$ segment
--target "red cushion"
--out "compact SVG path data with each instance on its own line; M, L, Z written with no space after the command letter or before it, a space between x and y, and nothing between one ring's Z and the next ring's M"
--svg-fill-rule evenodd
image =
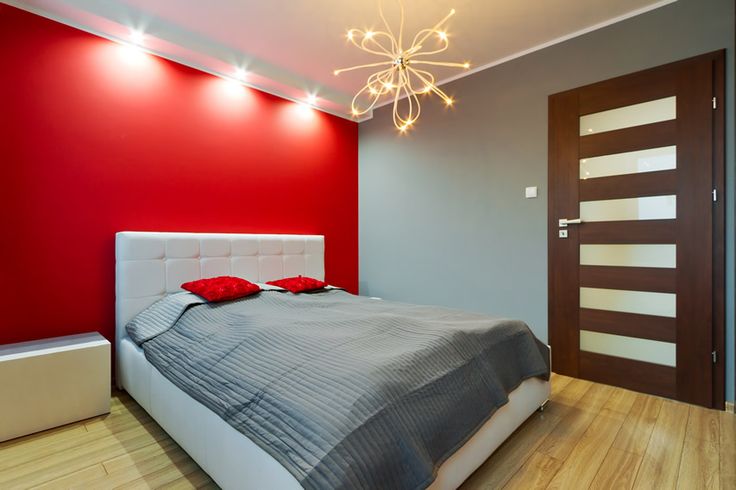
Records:
M188 282L181 285L181 288L187 290L200 296L210 302L217 302L231 300L240 298L255 294L262 290L259 286L246 280L240 278L229 276L221 276L219 277L211 278Z
M303 276L299 276L281 279L279 280L266 282L268 284L284 288L293 293L297 293L321 289L328 285L327 283L313 278Z

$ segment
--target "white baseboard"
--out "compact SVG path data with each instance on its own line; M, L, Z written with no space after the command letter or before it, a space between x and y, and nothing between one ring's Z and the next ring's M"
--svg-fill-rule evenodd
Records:
M736 406L734 402L725 401L725 411L728 412L732 413L736 413Z

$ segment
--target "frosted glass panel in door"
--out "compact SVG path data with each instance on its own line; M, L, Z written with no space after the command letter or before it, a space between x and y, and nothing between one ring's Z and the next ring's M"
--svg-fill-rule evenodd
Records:
M676 244L582 244L580 248L580 264L591 266L615 266L638 267L676 268Z
M580 307L584 308L613 311L669 317L676 317L676 294L638 291L580 287Z
M638 220L671 219L676 219L676 195L660 196L580 202L580 218L585 222Z
M580 178L584 180L590 178L639 173L676 169L676 146L670 146L631 152L621 153L583 159L580 160Z
M580 349L584 351L636 360L670 366L676 366L676 344L672 343L589 331L580 330Z
M665 98L591 114L580 117L580 135L582 136L619 129L676 119L676 96Z

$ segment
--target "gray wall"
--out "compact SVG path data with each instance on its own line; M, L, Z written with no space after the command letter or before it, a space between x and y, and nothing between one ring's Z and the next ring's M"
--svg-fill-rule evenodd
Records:
M681 0L665 7L548 48L448 84L444 89L457 97L456 109L448 112L436 98L425 103L417 127L407 136L399 136L392 124L388 106L378 110L373 119L360 125L360 286L363 294L410 302L436 304L524 319L541 339L547 340L547 97L552 93L727 47L727 98L733 102L734 70L734 0ZM727 163L728 199L727 222L728 374L727 399L734 400L734 115L731 101L727 112ZM539 186L538 199L524 199L525 186Z

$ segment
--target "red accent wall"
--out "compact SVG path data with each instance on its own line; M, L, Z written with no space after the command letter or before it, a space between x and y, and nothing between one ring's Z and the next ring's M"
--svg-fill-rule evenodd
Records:
M114 337L114 234L120 230L324 234L326 238L326 269L328 282L358 291L358 246L357 125L133 49L8 6L0 5L0 252L0 344L97 330L110 339Z

